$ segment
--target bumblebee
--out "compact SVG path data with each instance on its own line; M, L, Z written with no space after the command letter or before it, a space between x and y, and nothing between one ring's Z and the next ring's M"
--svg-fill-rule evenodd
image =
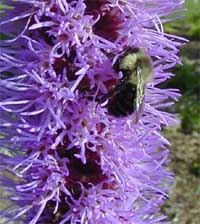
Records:
M113 67L114 71L117 73L122 72L122 77L119 81L117 85L103 97L104 101L106 98L108 101L107 105L108 113L116 117L123 117L131 114L136 112L136 118L138 121L138 115L142 110L145 95L145 91L146 83L151 80L153 71L152 62L151 58L141 49L137 48L129 49L122 54L117 60Z

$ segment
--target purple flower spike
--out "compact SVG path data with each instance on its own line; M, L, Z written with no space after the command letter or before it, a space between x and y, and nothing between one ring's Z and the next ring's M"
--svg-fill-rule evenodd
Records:
M0 67L1 74L0 87L0 108L1 182L5 192L0 201L7 201L5 207L0 213L0 217L7 223L50 224L150 224L170 223L160 213L159 209L167 197L168 188L173 181L173 175L165 168L168 161L168 141L160 135L161 126L175 124L174 116L163 110L177 100L179 92L173 89L160 89L158 85L173 76L168 70L181 62L177 55L179 47L186 41L182 38L164 34L162 23L172 20L172 14L181 11L184 1L136 0L33 0L3 0L2 4L9 6L4 10L0 18L1 42ZM130 113L125 116L115 116L109 112L108 108L111 100L120 106L120 102L116 101L116 95L121 94L119 86L124 87L123 72L116 72L115 64L128 49L142 49L151 61L153 78L145 84L145 96L142 100L142 108L139 113ZM143 91L137 82L135 91ZM110 97L114 91L118 91L115 96Z

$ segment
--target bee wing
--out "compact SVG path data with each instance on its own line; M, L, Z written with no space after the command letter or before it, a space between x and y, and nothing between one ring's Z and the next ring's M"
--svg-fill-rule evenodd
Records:
M136 70L137 82L136 100L136 105L135 118L135 122L136 124L139 120L142 114L143 110L144 101L145 91L145 83L143 77L142 70L140 66L137 66Z
M142 105L144 100L145 90L145 84L142 73L142 70L140 66L139 65L136 69L137 81L137 92L136 97L137 95L136 102L136 110L139 110Z

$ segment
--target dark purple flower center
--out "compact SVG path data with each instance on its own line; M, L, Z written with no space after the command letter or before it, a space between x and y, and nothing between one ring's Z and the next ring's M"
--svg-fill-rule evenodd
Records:
M86 0L85 3L87 8L86 9L86 14L93 15L95 19L96 18L99 16L100 16L99 20L97 22L93 27L93 31L95 34L100 36L106 39L111 41L115 41L118 36L118 31L120 30L122 21L121 18L120 14L119 9L115 8L109 8L107 0L97 0L99 1Z

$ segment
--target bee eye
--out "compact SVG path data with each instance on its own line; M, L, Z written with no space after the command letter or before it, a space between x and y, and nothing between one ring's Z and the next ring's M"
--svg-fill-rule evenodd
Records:
M117 60L113 66L113 69L118 72L120 71L120 64L119 59L118 62Z
M123 69L121 70L124 76L130 76L132 72L131 71L130 69Z

